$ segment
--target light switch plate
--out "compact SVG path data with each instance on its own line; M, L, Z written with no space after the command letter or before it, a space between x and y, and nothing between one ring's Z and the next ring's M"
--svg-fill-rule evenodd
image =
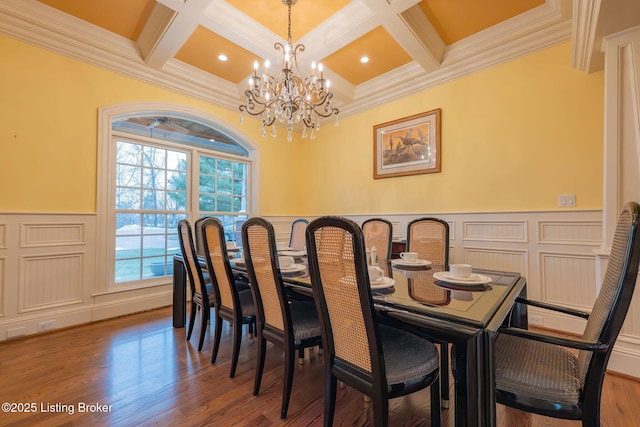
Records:
M576 203L575 194L564 194L558 196L558 206L561 207L575 207Z

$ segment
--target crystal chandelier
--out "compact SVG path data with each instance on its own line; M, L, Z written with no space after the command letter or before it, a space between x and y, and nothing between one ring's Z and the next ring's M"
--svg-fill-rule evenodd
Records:
M287 140L291 142L294 126L303 125L302 137L306 139L307 129L311 129L311 139L315 139L315 134L320 128L320 120L334 115L337 126L339 110L330 104L334 94L329 91L330 81L324 78L322 64L316 65L313 61L311 76L304 77L298 68L297 53L302 52L306 49L303 44L292 45L291 30L291 8L298 0L281 0L288 8L288 37L286 45L276 41L273 48L281 52L282 56L279 74L274 77L269 74L269 61L265 61L262 72L259 72L259 63L254 61L254 73L249 80L250 89L245 90L246 103L239 106L239 110L261 118L261 131L264 138L267 133L266 128L271 126L271 136L276 137L276 121L286 125L287 131Z

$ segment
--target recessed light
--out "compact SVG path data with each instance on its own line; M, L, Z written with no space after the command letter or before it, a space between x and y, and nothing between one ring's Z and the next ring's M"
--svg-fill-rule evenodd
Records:
M360 62L363 63L368 63L369 61L369 57L365 56L363 56L360 58Z
M228 57L226 55L222 54L218 55L218 57L219 60L224 62L228 60Z

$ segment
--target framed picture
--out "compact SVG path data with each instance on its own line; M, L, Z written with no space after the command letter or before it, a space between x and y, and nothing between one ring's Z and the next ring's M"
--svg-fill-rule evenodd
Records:
M374 145L374 179L419 174L441 172L440 159L440 120L441 110L437 109L377 125L373 127Z

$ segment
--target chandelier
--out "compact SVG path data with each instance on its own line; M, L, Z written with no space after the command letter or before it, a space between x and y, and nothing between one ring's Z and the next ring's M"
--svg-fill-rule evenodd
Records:
M312 63L312 74L304 77L298 68L297 54L306 50L303 44L292 45L291 30L291 8L298 0L281 0L288 8L288 36L286 46L279 42L274 43L275 50L280 52L282 56L279 74L275 77L269 74L269 61L265 61L262 71L260 73L258 61L254 61L254 72L249 81L250 88L245 91L246 103L239 106L242 121L242 113L246 112L254 116L261 116L261 131L264 138L267 134L266 127L271 127L271 134L274 138L277 134L275 121L287 126L287 140L291 142L294 126L303 126L302 133L302 139L307 137L307 129L311 129L311 139L315 139L315 134L320 130L320 120L334 115L337 126L339 110L330 104L334 94L329 91L330 81L324 78L322 64Z

